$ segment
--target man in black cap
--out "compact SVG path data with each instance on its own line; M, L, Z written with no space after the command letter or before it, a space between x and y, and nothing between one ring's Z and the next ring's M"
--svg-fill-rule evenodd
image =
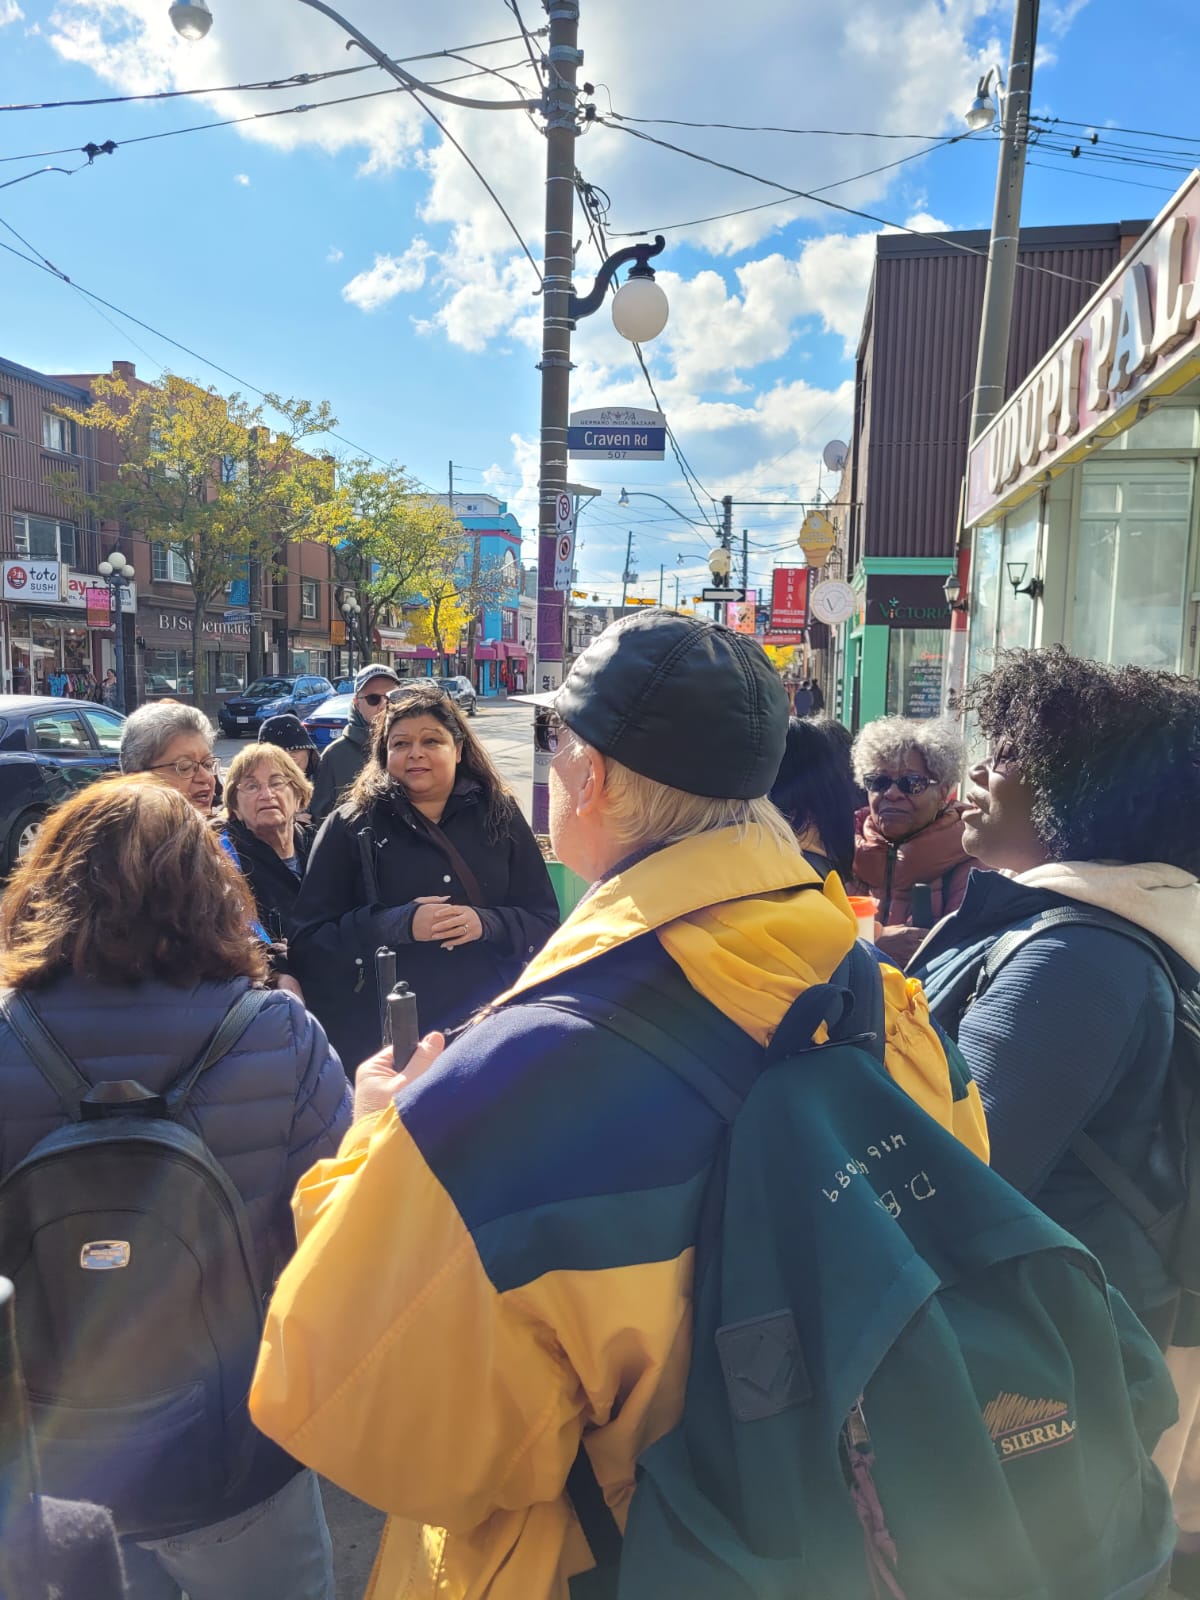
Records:
M702 1194L726 1125L668 1064L698 1017L731 1085L754 1073L775 1027L805 988L828 979L854 944L857 921L835 876L822 885L767 796L784 750L789 708L779 677L754 639L674 613L650 609L617 621L575 663L552 704L558 722L550 780L551 837L558 857L590 881L591 890L510 990L441 1054L439 1037L423 1041L401 1079L382 1063L359 1071L356 1123L334 1163L322 1163L302 1180L293 1203L300 1245L273 1298L251 1404L256 1423L304 1462L393 1515L374 1574L380 1598L487 1594L490 1600L549 1600L594 1561L564 1491L581 1439L619 1522L625 1520L639 1452L679 1421L690 1354L692 1257ZM890 1066L920 1068L933 1084L946 1063L917 995L885 968Z
M402 680L392 668L383 664L367 664L355 675L351 713L345 731L326 747L316 776L310 810L314 822L320 823L337 805L358 776L364 766L373 723L385 704L388 693L400 685Z

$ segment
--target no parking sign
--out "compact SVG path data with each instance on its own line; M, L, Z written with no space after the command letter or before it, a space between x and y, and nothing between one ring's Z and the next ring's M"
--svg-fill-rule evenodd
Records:
M556 498L556 520L557 534L555 552L555 567L554 586L557 590L566 591L571 588L575 537L575 506L572 495L561 491Z

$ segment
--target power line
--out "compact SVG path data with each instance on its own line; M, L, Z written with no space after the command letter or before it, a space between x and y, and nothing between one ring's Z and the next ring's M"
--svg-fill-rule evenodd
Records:
M986 259L987 251L966 245L949 234L917 229L827 198L814 191L803 191L658 138L632 127L598 117L597 121L637 139L653 144L698 162L779 190L795 198L814 201L819 205L900 232L928 240L934 240L960 252ZM1030 262L1018 261L1017 265L1022 270L1039 272L1062 280L1094 288L1099 286L1092 280L1084 279Z
M540 62L533 47L533 38L523 21L517 0L505 0L506 5L513 15L524 39L529 61L532 66L540 84L545 88L545 82Z
M414 93L407 85L396 87L265 111L137 136L119 141L107 141L102 153L111 154L120 148L193 133L241 125L249 122L293 115L393 95ZM102 146L76 146L18 156L0 156L0 163L73 153L80 149L101 152ZM472 72L435 80L435 86L466 81L495 71L481 66ZM512 65L524 66L522 61Z
M1068 167L1059 163L1027 157L1027 165L1054 172L1063 173L1074 171L1075 175L1094 180L1134 187L1162 194L1172 194L1176 191L1173 186L1155 184L1131 178L1127 178Z
M312 73L301 72L277 79L193 89L161 91L138 94L69 100L0 105L0 112L14 112L121 104L200 96L229 92L252 92L307 85L333 78L381 69L377 63L371 62L352 67L328 70ZM519 33L500 38L414 55L392 58L397 65L437 59L454 53L485 49L503 44L522 42L523 34Z
M239 386L269 401L271 394L242 377L78 283L44 256L8 222L0 217L0 225L34 253L28 256L0 239L0 248L26 263L55 277L98 306L104 307L188 355L210 369L230 379ZM357 453L383 465L389 465L383 458L343 435L328 429L326 435L346 445Z
M696 129L827 137L866 138L884 140L939 140L945 136L930 133L914 134L874 131L819 128L801 128L767 125L746 125L722 122L628 116L612 111L611 115L615 121L650 126L679 126Z

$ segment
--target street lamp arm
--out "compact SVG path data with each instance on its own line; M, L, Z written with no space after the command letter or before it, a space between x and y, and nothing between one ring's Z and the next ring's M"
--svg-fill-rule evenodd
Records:
M623 490L621 499L618 503L623 505L629 498L636 497L653 498L666 506L676 515L696 527L704 528L709 532L713 531L713 524L693 518L685 513L662 496L646 491L635 491L631 492Z
M652 277L653 274L647 266L648 259L661 253L665 248L665 237L657 234L653 244L639 244L621 249L606 259L600 268L591 291L582 297L571 294L569 302L569 315L573 322L594 314L602 304L608 288L617 270L627 263L636 262L633 273ZM303 3L316 4L320 0L303 0Z
M299 0L303 4L320 12L334 22L382 68L405 87L451 104L472 109L535 111L541 107L541 99L521 99L505 101L473 99L446 92L415 77L400 67L365 35L324 0Z

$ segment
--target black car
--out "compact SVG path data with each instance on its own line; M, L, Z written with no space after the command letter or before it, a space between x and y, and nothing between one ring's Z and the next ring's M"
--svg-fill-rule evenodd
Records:
M447 696L454 701L457 706L469 716L475 716L477 709L477 697L476 692L469 679L464 676L442 676L433 679Z
M262 722L265 718L283 713L293 713L302 719L334 694L333 686L327 678L310 675L266 676L254 681L245 691L230 696L217 714L221 732L227 737L257 737Z
M11 870L30 848L46 815L74 792L119 769L119 749L124 718L114 711L91 703L49 697L0 695L0 869Z

